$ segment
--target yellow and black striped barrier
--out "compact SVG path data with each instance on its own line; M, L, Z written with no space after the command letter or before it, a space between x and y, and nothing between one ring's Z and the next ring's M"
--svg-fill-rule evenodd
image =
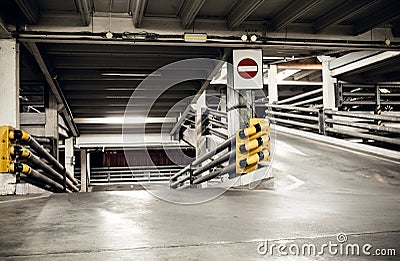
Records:
M236 135L236 173L248 173L257 169L260 162L266 162L270 160L270 124L268 119L251 118L249 121L249 127L238 131Z
M377 105L376 109L376 113L377 115L381 115L382 111L380 103L379 105ZM382 124L382 120L378 120L377 123L378 126L381 126Z

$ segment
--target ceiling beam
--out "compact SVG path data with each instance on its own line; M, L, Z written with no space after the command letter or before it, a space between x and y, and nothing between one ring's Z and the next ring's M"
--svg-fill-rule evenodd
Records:
M296 81L300 80L314 73L316 71L314 70L303 70L305 71L301 71L297 73L293 76L293 79Z
M134 27L136 28L140 27L142 20L144 16L145 10L147 3L148 0L130 0L132 1L130 5L132 8L131 13L132 11L132 15L133 23Z
M292 69L309 70L322 70L322 64L313 64L295 63L283 63L281 64L277 64L279 70L280 69Z
M22 12L29 24L37 24L38 20L39 20L40 14L39 5L37 0L15 0L15 2L18 6Z
M74 136L79 136L79 132L76 125L75 125L71 110L57 81L53 79L45 62L36 44L34 43L25 43L33 55L35 59L47 82L56 98L58 103L63 105L61 111L67 123L70 130Z
M184 0L184 2L180 11L179 14L183 28L186 29L190 27L193 23L195 18L203 5L205 2L205 0Z
M369 15L354 24L354 28L353 29L354 35L359 35L369 31L377 27L400 19L400 1L395 0L390 4L384 5L384 7Z
M185 120L191 109L191 104L195 104L198 100L202 94L208 87L215 76L221 69L227 59L229 54L232 52L231 49L225 49L225 53L224 54L221 58L220 60L213 69L208 78L204 81L202 85L196 94L190 102L176 124L175 124L170 133L171 136L174 136L177 131L181 126Z
M368 0L370 1L362 0L355 0L353 1L347 1L341 4L340 5L314 22L315 32L320 33L354 16L363 12L373 5L383 0Z
M265 1L263 0L239 0L239 1L229 13L227 17L227 24L230 29L233 29L241 25L253 12L255 10Z
M0 18L0 38L11 38L11 33L8 31L6 23L2 18L1 16Z
M82 21L82 23L84 26L88 26L90 23L90 13L88 0L75 0L75 2L78 13L80 13Z
M322 1L323 0L297 0L293 1L287 6L278 13L273 20L274 30L277 31L285 27L291 23L305 14Z
M400 52L390 51L386 51L373 56L368 57L364 59L360 60L354 62L335 69L331 70L331 76L334 77L357 70L358 71L363 68L367 68L367 67L372 65L376 65L388 59L395 57L400 56Z
M393 38L394 37L400 37L400 21L398 21L394 23L392 29Z
M315 79L323 77L322 76L322 71L321 71L317 70L319 71L314 71L313 73L308 76L308 80L310 81L314 81Z
M335 59L330 62L329 69L332 70L360 60L379 54L381 52L373 51L359 51L357 52L352 52L340 57Z

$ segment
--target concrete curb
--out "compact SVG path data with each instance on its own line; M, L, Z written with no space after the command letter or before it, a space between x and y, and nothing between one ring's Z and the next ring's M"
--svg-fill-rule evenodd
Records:
M272 127L278 132L286 133L318 141L349 149L355 150L361 152L383 157L396 160L400 160L400 152L390 150L382 148L372 146L364 144L353 143L348 141L332 137L320 135L319 134L307 132L276 125Z

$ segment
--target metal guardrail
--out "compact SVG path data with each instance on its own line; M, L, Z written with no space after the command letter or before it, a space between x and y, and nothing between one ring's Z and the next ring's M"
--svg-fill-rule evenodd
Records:
M298 107L285 105L267 105L267 109L266 113L268 118L275 123L307 130L317 132L324 135L342 135L348 137L357 137L366 140L373 140L389 144L400 145L400 127L384 126L385 123L400 123L400 117L393 116L351 112Z
M96 167L90 169L89 185L92 186L96 185L117 184L122 184L120 183L128 184L141 183L139 182L150 183L154 182L159 183L168 182L171 176L178 171L182 169L182 167L175 165L169 166L146 166L124 167ZM77 173L77 178L79 178L80 172L80 168L75 168L75 173Z
M323 110L314 108L306 108L287 105L266 105L270 109L266 111L266 117L272 122L304 128L319 132L320 134L324 133Z
M141 182L146 183L157 183L168 182L173 174L177 172L183 168L174 164L170 166L146 166L124 167L96 167L90 169L90 179L89 185L91 186L95 185L116 184L124 183L125 184L132 184ZM80 168L75 168L75 173L80 173Z
M2 147L0 154L3 171L17 174L18 179L25 181L41 188L55 192L78 192L79 190L78 186L79 184L72 174L68 172L62 164L41 145L38 141L45 143L52 142L48 138L32 136L28 132L7 126L1 126L0 128L2 143L7 145Z
M400 117L395 117L382 115L360 114L346 112L342 112L330 110L324 110L325 132L328 133L334 133L339 134L377 141L391 144L400 145L400 128L383 126L376 122L387 122L400 123ZM340 128L337 126L344 126L351 130ZM340 116L336 119L334 119L335 116Z
M235 150L229 150L233 145L235 141L235 136L233 136L224 142L220 144L213 150L205 154L191 163L181 170L175 174L170 178L170 187L175 189L179 189L189 187L192 185L197 184L215 178L215 177L224 173L228 173L225 170L233 168L230 165L225 168L219 167L226 162L235 154ZM199 175L207 171L212 171L206 176ZM208 160L212 160L204 165L200 165Z

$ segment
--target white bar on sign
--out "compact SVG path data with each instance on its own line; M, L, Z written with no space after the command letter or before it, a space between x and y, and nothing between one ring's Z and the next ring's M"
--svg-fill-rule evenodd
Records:
M239 72L248 72L257 71L258 69L258 67L256 66L239 66L238 69Z

